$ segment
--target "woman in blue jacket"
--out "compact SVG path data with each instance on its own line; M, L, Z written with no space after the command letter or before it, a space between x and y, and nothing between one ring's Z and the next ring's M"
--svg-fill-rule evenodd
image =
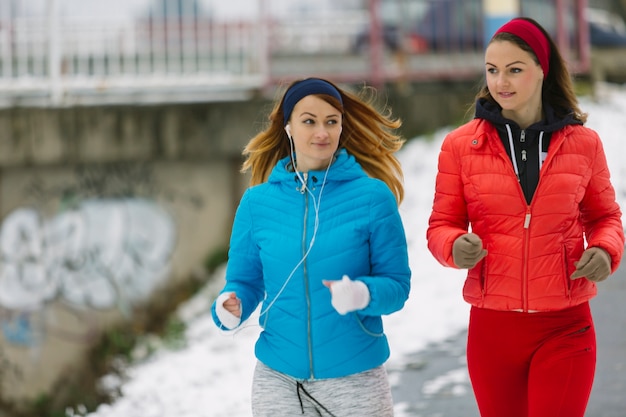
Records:
M394 154L405 142L393 132L401 122L375 110L371 96L350 93L325 80L310 78L292 83L270 113L268 127L252 139L244 150L245 160L242 171L251 171L251 184L242 197L233 224L225 286L212 307L214 321L222 329L235 330L261 305L258 319L262 329L255 349L257 360L252 389L253 416L393 416L393 403L384 363L389 356L389 346L383 329L382 316L401 310L409 295L410 281L406 239L398 208L403 196L402 170Z

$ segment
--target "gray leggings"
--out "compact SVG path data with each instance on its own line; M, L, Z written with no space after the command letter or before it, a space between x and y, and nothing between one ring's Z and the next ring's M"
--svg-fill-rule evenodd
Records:
M382 366L363 372L345 377L307 381L296 379L271 369L262 363L258 361L254 373L252 389L252 411L254 417L281 417L304 416L327 417L393 417L393 401L386 371Z

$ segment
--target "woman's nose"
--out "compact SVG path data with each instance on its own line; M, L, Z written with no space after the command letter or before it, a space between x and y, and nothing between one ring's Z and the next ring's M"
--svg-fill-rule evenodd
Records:
M329 128L325 126L320 126L320 127L316 129L316 134L321 137L325 137L329 135Z
M502 72L498 74L498 76L497 80L498 84L507 84L508 82L508 78L506 74Z

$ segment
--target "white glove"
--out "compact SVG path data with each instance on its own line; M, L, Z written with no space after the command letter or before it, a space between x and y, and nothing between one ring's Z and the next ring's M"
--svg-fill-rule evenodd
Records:
M232 293L233 292L224 292L218 296L215 302L215 311L217 316L223 325L226 329L231 330L240 325L241 319L225 309L223 305L225 301L229 299Z
M357 280L352 280L345 274L340 281L325 281L324 284L331 290L331 304L339 314L344 315L350 312L363 309L370 303L370 293L368 287L364 282Z

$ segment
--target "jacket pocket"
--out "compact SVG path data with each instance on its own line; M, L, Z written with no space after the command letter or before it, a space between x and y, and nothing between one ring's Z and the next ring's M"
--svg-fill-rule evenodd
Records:
M479 280L481 293L483 297L487 294L488 272L487 264L487 260L488 256L485 256L481 262Z
M485 296L487 293L487 269L486 258L484 258L479 265L469 271L463 287L463 293L465 300L473 304L478 304L484 301Z
M569 279L570 274L571 274L568 267L569 263L569 258L567 248L564 244L562 247L562 258L563 278L565 295L569 298L571 298L571 288L572 284L571 279Z
M380 317L371 317L361 316L357 313L353 313L361 330L369 336L374 337L380 337L384 336L382 320Z

